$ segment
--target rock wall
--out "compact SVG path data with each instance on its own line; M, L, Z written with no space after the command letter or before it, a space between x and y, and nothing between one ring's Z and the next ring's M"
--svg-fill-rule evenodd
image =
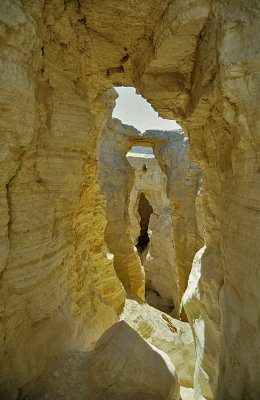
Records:
M163 218L167 215L160 210L167 205L172 220L166 224L170 237L164 243L165 254L164 265L159 265L164 276L158 285L166 297L173 299L175 307L174 316L179 317L181 300L188 283L188 277L191 269L193 257L202 244L202 239L199 234L197 224L195 203L200 177L200 169L191 161L189 145L182 132L147 131L143 134L133 127L122 124L118 119L113 119L105 128L101 135L99 147L99 163L101 188L107 200L107 218L108 222L105 235L105 239L111 252L115 257L115 268L120 279L126 289L130 289L135 293L144 298L145 283L143 269L134 246L139 235L138 221L133 217L139 204L133 200L138 198L141 184L155 212ZM149 178L142 182L135 178L134 170L126 160L126 153L135 144L142 144L152 146L158 162L165 171L167 178L167 186L165 177L160 185L164 196L162 200L159 191L152 193ZM159 258L163 259L159 248L155 244L153 251L157 258L154 262L158 267ZM153 268L151 263L147 260L144 264L148 269ZM169 286L166 290L161 288L165 285ZM184 320L186 314L181 312ZM131 225L131 219L136 222ZM157 232L159 238L162 232ZM137 285L139 281L140 290Z
M121 320L125 320L128 324L138 331L147 341L168 355L176 369L180 385L186 387L193 387L193 381L195 358L195 351L193 338L191 329L188 323L175 319L141 301L139 299L132 296L127 297L124 309L120 317Z
M178 316L179 314L179 277L178 268L175 255L171 205L166 193L166 176L162 171L154 155L153 156L131 152L127 154L127 159L131 165L135 168L135 181L131 192L129 206L129 211L131 226L131 235L135 244L137 243L140 232L140 217L138 210L140 195L144 194L153 210L149 220L149 228L148 226L150 241L148 247L141 256L142 262L145 272L146 301L153 306ZM145 164L146 170L142 169Z
M102 126L109 117L106 113L111 104L105 92L114 85L134 85L162 116L177 119L188 134L195 159L201 164L203 175L206 249L198 253L192 276L199 277L190 282L185 306L197 341L203 340L202 354L198 355L196 377L197 399L201 392L199 374L204 374L211 396L216 400L256 399L260 396L259 377L259 295L258 272L259 248L259 86L259 36L259 6L256 0L243 1L207 0L190 1L146 0L141 2L107 1L53 1L5 0L0 3L1 36L0 87L1 127L1 287L1 323L0 333L2 398L16 398L18 388L38 374L49 356L69 346L74 347L85 341L91 331L93 340L106 325L114 320L124 298L122 287L113 270L112 262L107 259L101 230L105 227L104 200L96 183L96 140ZM100 273L105 265L108 271L109 287ZM209 358L212 348L215 368L213 373ZM86 250L76 238L86 240ZM95 311L101 306L105 309L101 314ZM93 206L95 198L99 199L98 206ZM193 318L195 307L198 319Z
M43 41L47 34L42 27L45 13L40 2L31 7L17 2L3 1L0 6L1 32L4 36L1 40L1 86L0 90L1 124L1 165L0 169L1 191L1 227L0 346L0 398L9 400L17 397L18 387L39 375L50 357L68 348L89 348L109 325L117 320L124 303L124 291L114 272L113 263L107 259L103 236L106 223L105 212L105 200L97 184L97 165L95 156L97 136L110 116L114 97L105 93L90 104L87 90L83 88L77 63L78 52L59 43L53 30L51 41ZM64 31L61 25L58 32ZM65 40L66 29L62 34Z
M202 32L198 47L192 78L191 101L186 111L186 126L195 157L202 167L205 216L205 234L206 248L197 254L193 267L193 273L197 277L194 283L190 282L185 309L193 326L196 339L202 343L202 351L198 351L197 365L199 372L194 376L199 393L201 388L200 376L205 375L203 380L208 382L214 399L256 399L260 395L258 359L259 359L257 332L259 328L259 292L256 287L259 252L257 241L259 234L259 177L257 171L259 164L259 121L257 107L258 100L251 105L250 98L259 99L259 91L255 85L258 80L255 69L260 67L255 55L258 47L256 28L259 10L255 2L244 3L228 2L213 2L209 20ZM201 323L196 320L195 313L201 317ZM201 328L204 333L204 341L201 340Z
M155 154L159 161L161 166L167 177L167 195L170 200L172 213L172 219L174 238L175 252L179 275L179 301L182 320L186 320L186 316L182 306L182 298L186 289L193 259L196 252L203 244L202 234L204 229L204 215L196 204L200 190L201 172L199 167L192 161L189 143L187 139L179 132L174 135L168 134L167 138L164 143L155 145Z
M128 150L129 144L128 136L136 130L131 127L124 127L118 119L106 126L99 140L98 158L100 187L106 198L106 214L107 224L105 232L105 238L109 251L113 254L116 273L126 289L129 289L135 293L141 298L144 299L145 290L144 273L138 254L135 250L131 235L131 228L129 214L128 210L130 198L130 194L134 180L134 170L127 161L125 156Z

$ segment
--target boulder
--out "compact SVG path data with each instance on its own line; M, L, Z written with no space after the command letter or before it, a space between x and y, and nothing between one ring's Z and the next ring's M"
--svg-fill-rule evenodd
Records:
M103 400L178 400L179 398L179 384L175 369L168 356L164 353L148 343L132 328L124 321L120 321L106 331L98 341L94 350L91 355L90 368L91 380L98 393L98 399Z
M125 321L138 332L149 343L168 355L171 361L175 367L177 372L179 382L181 386L189 387L193 387L193 382L195 359L195 350L192 332L189 324L185 322L175 319L170 316L139 300L132 295L132 298L127 298L125 304L124 310L120 316L120 319ZM130 297L131 293L128 293L128 297Z
M175 368L167 355L148 343L130 326L124 321L119 321L107 330L99 339L94 349L90 352L74 351L67 352L55 360L35 382L21 390L19 399L38 400L144 400L180 400L179 384Z

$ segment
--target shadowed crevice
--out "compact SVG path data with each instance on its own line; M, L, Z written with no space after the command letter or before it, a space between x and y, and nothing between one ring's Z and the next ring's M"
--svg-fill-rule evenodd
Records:
M141 230L140 231L140 235L137 242L136 247L138 251L140 258L142 254L147 247L150 240L149 238L148 231L150 216L153 212L153 209L149 202L145 196L146 195L142 192L140 195L138 208L138 212L140 216L140 226Z

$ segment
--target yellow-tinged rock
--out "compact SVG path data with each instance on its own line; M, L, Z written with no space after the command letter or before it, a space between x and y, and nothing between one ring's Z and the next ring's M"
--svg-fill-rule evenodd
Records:
M188 387L193 387L193 379L195 360L195 348L192 333L189 324L175 319L139 300L130 296L133 298L127 298L123 312L120 316L120 319L125 321L135 329L150 343L166 353L170 358L176 369L180 385Z

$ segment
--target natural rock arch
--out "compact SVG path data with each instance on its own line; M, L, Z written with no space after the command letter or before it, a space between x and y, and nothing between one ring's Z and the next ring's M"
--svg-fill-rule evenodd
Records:
M145 233L144 237L145 245L140 248L139 254L145 273L145 297L148 304L172 315L179 318L179 294L180 294L178 265L176 261L175 246L171 204L166 192L167 178L161 169L157 160L153 153L147 154L145 148L139 148L141 152L135 152L135 148L127 153L127 160L135 168L135 181L130 196L129 211L131 226L131 235L138 250L138 243L140 236L140 229L142 226L142 216L147 217L143 219ZM143 168L144 164L146 168L144 172ZM145 206L140 208L140 204ZM156 138L156 130L154 134Z
M134 85L162 116L177 119L189 136L194 156L202 166L205 214L205 251L199 253L192 269L198 286L191 285L186 300L186 310L191 319L198 314L205 330L205 341L197 361L197 374L209 375L206 391L216 399L258 398L259 394L259 347L257 341L259 330L259 292L257 275L259 224L258 166L259 92L257 84L258 64L257 58L259 9L256 2L208 1L183 2L158 0L137 2L109 1L57 1L13 2L1 2L0 18L4 27L1 48L1 83L0 100L3 105L1 147L3 151L1 170L1 247L1 288L2 310L0 347L2 367L1 389L5 398L15 398L19 387L38 375L50 356L72 346L88 346L115 320L124 300L124 291L114 272L112 261L106 258L103 236L106 222L104 199L97 184L96 147L97 137L110 117L114 94L106 91L114 85ZM214 368L206 360L212 348ZM194 326L195 337L202 327Z
M105 238L109 251L114 254L114 264L116 272L124 287L136 293L140 298L144 298L145 286L145 280L138 254L134 250L134 243L132 238L129 209L131 193L135 178L134 170L129 164L125 156L132 146L137 144L152 148L159 164L164 171L167 178L166 193L171 205L172 215L172 223L174 232L172 251L175 255L178 270L175 282L176 293L174 297L176 316L179 316L181 300L187 285L193 258L196 252L203 244L198 232L195 204L200 177L200 169L191 161L189 145L181 131L148 131L142 134L134 127L122 124L120 120L114 119L104 128L99 140L99 179L101 191L105 194L107 203L106 212L107 224L105 232ZM181 312L184 320L185 313Z

